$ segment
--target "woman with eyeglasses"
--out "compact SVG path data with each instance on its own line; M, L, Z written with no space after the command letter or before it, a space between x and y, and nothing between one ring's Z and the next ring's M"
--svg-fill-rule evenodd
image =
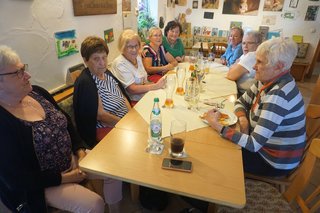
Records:
M229 67L235 63L238 58L243 54L242 49L242 41L243 35L244 33L242 29L238 27L234 27L230 29L229 43L225 53L221 56L221 63Z
M121 34L118 41L118 48L121 53L116 59L112 62L111 71L117 79L121 82L130 98L133 104L141 99L143 95L147 92L152 90L156 90L164 87L166 79L162 78L156 83L149 82L147 78L147 73L143 65L141 55L140 57L139 51L141 46L141 42L140 38L137 33L130 29L125 29Z
M0 45L0 142L2 149L0 149L0 196L3 203L13 212L47 212L47 205L60 209L72 212L104 212L104 201L99 195L80 185L88 176L78 168L78 163L85 155L84 149L85 145L74 129L70 117L60 109L49 93L44 89L30 84L30 75L27 71L27 66L22 63L19 56L10 47Z
M173 70L175 66L177 66L178 62L176 60L170 53L166 51L162 44L162 32L160 28L156 27L152 27L149 31L149 39L150 43L144 46L143 49L143 55L145 55L143 58L143 64L146 70L149 75L149 80L153 82L157 82L164 75L170 70Z
M242 41L242 46L243 54L230 68L228 72L226 77L230 80L236 81L237 85L238 93L238 97L240 97L245 91L251 87L251 86L255 81L254 77L255 75L255 71L253 67L256 61L256 54L255 52L257 48L260 44L262 40L261 35L261 33L257 31L249 31L245 33L245 34Z

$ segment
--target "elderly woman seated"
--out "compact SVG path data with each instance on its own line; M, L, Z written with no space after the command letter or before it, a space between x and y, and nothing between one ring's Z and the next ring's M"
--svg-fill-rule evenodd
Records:
M218 110L214 109L208 112L205 117L212 128L221 134L221 136L242 147L244 171L253 174L267 176L283 176L289 173L299 165L304 149L306 142L305 111L303 99L294 79L290 73L290 68L297 54L297 45L292 39L276 38L264 42L259 46L256 52L256 63L254 66L256 73L255 78L257 82L235 102L235 112L239 120L240 127L240 131L237 131L233 128L221 125L219 121L221 114Z
M231 66L228 72L226 77L231 80L236 81L238 90L238 97L242 95L245 91L251 87L251 86L255 81L254 77L255 75L255 71L253 67L256 61L256 55L255 51L262 41L260 32L254 31L249 31L245 33L245 34L242 41L242 46L243 54L236 62L236 63Z
M31 86L30 81L31 76L28 72L28 66L22 63L19 56L11 49L5 46L0 46L0 141L1 146L0 157L0 194L2 202L13 212L47 212L47 205L71 212L104 212L104 201L99 195L79 184L86 179L87 175L79 169L78 163L85 155L85 144L77 134L68 115L63 112L45 89L37 86Z
M89 148L93 148L115 125L131 108L129 101L129 97L127 97L125 90L120 83L107 68L107 58L109 51L108 47L103 39L95 36L89 36L81 43L81 55L87 68L82 71L75 83L73 99L73 104L76 124L79 131L80 136L86 141ZM109 210L112 212L116 212L118 208L120 200L122 199L122 182L110 178L104 179L104 193L105 199L109 206Z
M118 41L118 48L121 53L112 63L111 70L114 75L122 84L126 90L130 98L132 103L139 101L143 95L147 92L151 90L156 90L164 87L165 83L165 79L161 78L157 83L148 82L147 77L147 73L143 65L141 55L140 57L139 52L141 45L140 37L131 29L125 29L121 34Z
M166 51L162 44L162 33L161 29L156 27L152 27L149 31L149 41L151 42L143 47L144 51L143 50L143 55L145 55L143 58L143 64L147 72L150 76L149 75L149 80L153 82L157 82L160 78L170 70L174 69L175 65L176 67L178 63L176 60L170 53Z
M238 58L243 54L241 42L242 42L243 34L244 34L242 29L238 27L233 27L231 30L229 38L229 43L225 53L221 56L221 63L229 67L235 63Z

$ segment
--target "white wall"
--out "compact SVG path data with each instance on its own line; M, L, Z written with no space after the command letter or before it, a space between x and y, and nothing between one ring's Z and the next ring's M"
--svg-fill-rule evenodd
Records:
M76 29L77 41L79 47L84 38L90 35L97 35L103 38L103 33L105 29L113 28L115 37L115 41L109 44L110 52L108 58L109 61L113 60L119 53L117 49L117 40L123 29L122 8L122 0L117 0L117 14L86 16L73 16L73 9L72 0L1 0L0 5L0 45L7 45L16 50L22 59L23 63L28 63L32 77L30 82L44 87L50 91L65 84L66 73L69 67L82 62L80 53L60 59L57 58L55 46L54 33L60 31ZM136 17L133 10L136 6L136 1L131 1L132 20L131 25L133 29L137 29Z
M249 27L254 30L258 30L262 24L262 20L263 16L268 15L276 15L276 25L269 26L269 31L271 31L279 29L283 29L283 36L288 37L292 37L292 35L303 35L304 41L310 43L308 54L306 58L311 62L314 52L320 38L320 11L318 11L317 20L315 21L304 21L304 20L308 5L320 5L320 1L317 2L308 0L300 0L297 8L289 8L290 0L284 0L284 6L282 12L271 12L263 11L263 5L265 0L260 0L260 4L259 11L257 16L229 15L222 14L223 0L219 0L219 9L202 9L201 2L203 1L198 0L199 5L198 9L192 9L192 13L186 16L187 18L187 22L191 22L192 28L193 30L193 26L210 26L218 28L218 29L227 30L229 29L231 21L238 21L242 22L242 27ZM188 0L187 6L179 6L175 5L174 13L175 12L174 18L176 17L181 13L185 13L187 8L192 8L192 0ZM280 16L285 11L290 11L295 12L296 16L294 20L285 19ZM203 19L203 15L205 11L208 12L214 12L214 19Z

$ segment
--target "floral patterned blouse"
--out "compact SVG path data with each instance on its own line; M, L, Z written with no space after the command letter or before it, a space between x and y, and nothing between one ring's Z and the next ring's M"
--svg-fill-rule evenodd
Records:
M29 95L38 101L43 108L45 112L45 119L38 121L23 121L27 126L31 126L33 130L34 142L34 149L40 165L42 171L48 170L52 170L57 172L61 172L65 171L69 169L71 165L72 147L71 139L67 129L67 118L59 111L48 101L41 96L34 92L31 92Z

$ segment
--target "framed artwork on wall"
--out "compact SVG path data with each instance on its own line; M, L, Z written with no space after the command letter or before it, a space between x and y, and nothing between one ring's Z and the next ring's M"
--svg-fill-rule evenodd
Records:
M204 12L204 19L213 19L214 15L214 13L212 12Z
M291 0L289 6L291 8L297 8L299 0Z
M310 7L309 5L305 16L305 21L315 21L317 17L318 9L319 11L319 6L311 5Z
M78 53L79 51L76 41L76 31L74 30L66 30L68 31L63 31L54 33L56 50L58 58L58 59Z
M125 12L130 12L131 10L131 0L122 0L122 11Z
M77 16L95 15L106 14L116 14L117 12L117 0L110 0L106 1L96 0L73 0L73 5L74 15Z
M242 1L228 0L224 0L222 12L222 14L244 15L258 15L260 0L248 0Z
M298 43L298 52L296 58L304 58L306 57L309 45L309 43Z
M265 0L264 4L263 11L268 11L281 12L283 8L284 2L284 0ZM292 3L293 0L291 0ZM294 0L297 1L299 0Z
M193 9L198 9L198 1L193 1L192 6Z
M219 0L202 0L202 8L207 9L218 9L219 5Z

